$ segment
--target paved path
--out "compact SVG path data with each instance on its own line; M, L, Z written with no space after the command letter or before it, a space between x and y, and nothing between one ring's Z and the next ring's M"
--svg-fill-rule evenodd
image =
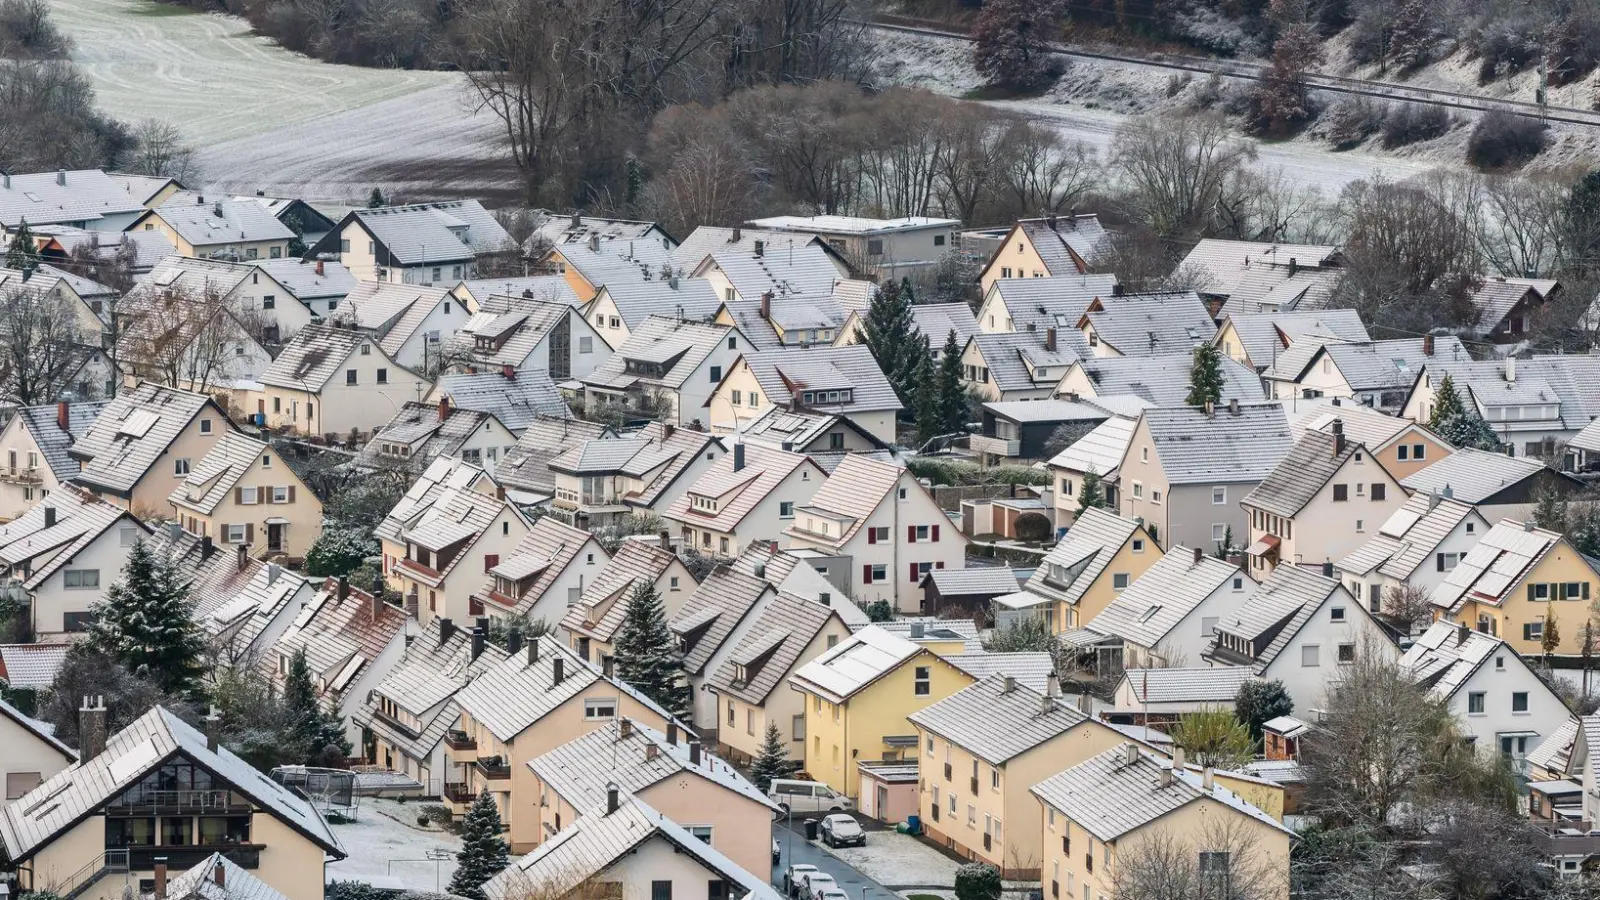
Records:
M802 818L795 818L788 826L782 818L775 823L774 836L778 841L782 852L779 862L772 869L772 883L782 889L784 872L790 864L799 863L815 865L822 871L832 875L851 900L890 900L898 891L913 889L917 886L888 886L880 884L826 851L821 847L805 839Z

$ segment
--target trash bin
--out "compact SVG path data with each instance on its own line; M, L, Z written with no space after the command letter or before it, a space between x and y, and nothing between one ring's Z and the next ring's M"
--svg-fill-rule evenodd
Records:
M920 815L909 815L906 820L907 832L913 835L920 835L922 832Z
M804 818L803 823L805 836L807 840L812 841L817 840L819 835L819 820L815 818Z

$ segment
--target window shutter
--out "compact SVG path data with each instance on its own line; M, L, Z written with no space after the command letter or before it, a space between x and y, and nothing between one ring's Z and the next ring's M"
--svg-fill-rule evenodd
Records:
M937 542L940 540L940 527L937 523L931 526L930 532L931 542Z
M909 579L915 584L919 578L918 567L917 563L909 563Z
M868 536L868 544L877 544L877 529L872 527L867 528Z
M243 500L242 487L236 487L234 490L234 501L236 505L243 505Z
M1529 602L1535 601L1535 585L1530 582L1527 586L1527 598Z
M485 554L484 559L485 572L487 572L499 564L499 554Z
M864 584L872 584L872 567L869 563L868 565L863 565L862 579Z
M253 544L253 523L246 523L246 529L245 540L246 544Z
M935 562L935 569L944 569L946 564L942 561Z
M295 502L296 496L296 489L294 485L289 485L287 491L287 502L291 504Z
M1590 585L1588 581L1584 581L1582 584L1581 595L1582 599L1586 600L1590 599Z
M907 541L913 543L916 541L916 526L912 525L907 526Z
M1436 570L1439 572L1445 572L1445 559L1443 553L1436 553Z

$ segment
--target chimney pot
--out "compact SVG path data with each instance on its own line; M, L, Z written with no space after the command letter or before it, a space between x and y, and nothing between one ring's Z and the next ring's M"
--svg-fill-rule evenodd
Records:
M1426 356L1433 356L1435 351L1435 336L1430 333L1423 336L1423 351Z
M1129 742L1123 745L1124 765L1133 765L1138 761L1139 757L1138 747L1135 743Z
M1057 348L1057 332L1054 326L1046 327L1046 334L1044 347L1046 351L1055 352Z
M617 785L613 783L607 785L607 815L616 813L619 807L619 789Z
M508 630L506 637L506 648L508 655L516 655L522 648L522 634L520 629L513 627Z
M1204 404L1204 413L1207 418L1213 417L1215 409L1213 401L1207 399Z
M1231 416L1239 416L1241 411L1239 401L1237 397L1228 399L1228 409Z
M66 172L64 168L58 169L56 181L59 186L66 186Z
M670 532L666 529L662 529L659 533L659 541L661 549L670 552L671 550L671 539Z
M246 544L241 544L237 546L236 561L237 569L242 572L248 567L249 557L249 546Z
M1002 694L1008 694L1014 691L1016 686L1015 678L1009 675L1004 677Z
M455 626L453 620L448 617L441 617L439 620L439 636L438 645L442 647L455 634Z
M1532 532L1535 528L1535 524L1531 519L1527 520L1523 523L1525 532Z
M1198 546L1193 549L1193 563L1197 566L1201 563L1203 556L1203 550Z
M759 240L754 241L754 255L758 258L764 257L765 241Z
M532 636L527 646L527 659L528 665L536 664L539 660L539 648L540 642L538 636Z
M213 705L203 722L208 751L215 752L219 749L219 737L221 718L217 710Z
M1206 766L1203 770L1202 777L1203 789L1208 792L1213 791L1215 786L1215 772L1212 767Z
M213 880L216 885L220 887L225 887L226 882L225 867L220 859L216 864L213 873Z
M676 427L673 423L667 422L662 422L662 435L661 440L664 442L672 438L675 434Z
M770 320L771 314L772 293L770 292L763 292L760 297L760 313L762 318ZM757 242L757 246L760 247L760 242Z
M597 231L590 234L588 242L590 251L593 252L598 252L600 245L600 237Z
M315 274L322 277L325 273L325 264L323 260L319 259L315 263Z
M447 396L441 396L438 405L438 420L443 423L448 417L450 410L450 402Z
M1331 560L1326 560L1322 565L1321 569L1323 577L1328 578L1332 578L1334 574L1334 567Z
M80 761L87 761L104 753L107 737L107 714L102 696L84 696L79 712L79 739Z
M485 631L481 626L474 628L471 636L470 649L470 659L476 661L481 655L485 646L486 636Z
M341 603L349 597L349 582L347 576L341 575L337 581L337 599Z
M169 540L175 542L181 537L183 532L181 524L176 522L167 523L166 529Z
M730 239L730 243L738 243L742 241L742 230L740 226L733 226Z
M281 572L281 566L276 563L269 563L266 569L266 582L268 586L273 585L280 576Z
M70 421L70 407L68 402L63 400L57 402L57 423L60 430L65 433L70 433L69 425Z
M619 736L622 738L627 738L631 736L632 732L632 724L631 719L624 717L619 719Z
M502 374L505 379L510 380L515 380L516 376L516 370L511 364L504 364L502 368Z
M382 615L385 607L382 591L374 591L368 595L370 599L370 610L371 616L374 621L378 620Z

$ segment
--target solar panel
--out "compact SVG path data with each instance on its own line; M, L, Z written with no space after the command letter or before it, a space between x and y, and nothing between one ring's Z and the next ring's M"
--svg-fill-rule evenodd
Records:
M149 410L137 409L129 412L128 417L118 426L118 434L138 438L144 437L159 418L157 414Z

